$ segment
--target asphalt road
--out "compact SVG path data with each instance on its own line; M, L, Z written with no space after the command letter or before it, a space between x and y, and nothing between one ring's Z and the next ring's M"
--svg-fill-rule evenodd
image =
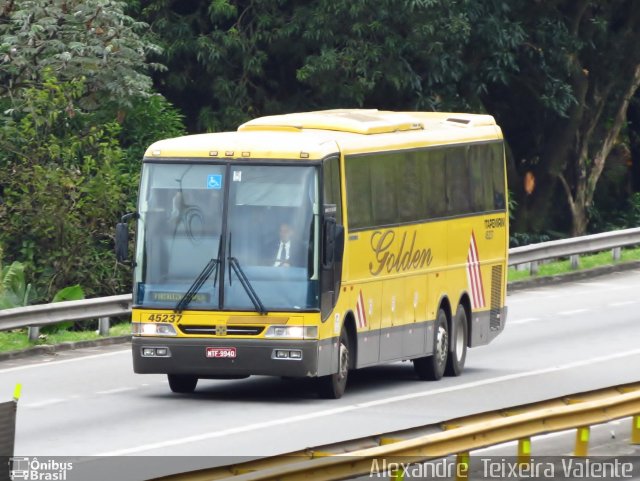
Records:
M459 377L433 382L418 381L409 362L392 364L353 373L344 398L332 401L318 399L310 382L261 377L229 381L201 380L194 395L177 395L170 392L164 375L134 375L129 348L122 345L88 349L0 363L0 399L9 399L15 383L23 383L23 394L19 404L15 455L30 456L97 456L112 455L161 456L202 456L189 464L203 466L238 461L243 458L272 455L318 445L441 421L474 413L640 380L640 269L572 283L515 292L508 297L509 313L506 329L491 345L468 351L466 371ZM183 469L177 464L151 460L153 474Z

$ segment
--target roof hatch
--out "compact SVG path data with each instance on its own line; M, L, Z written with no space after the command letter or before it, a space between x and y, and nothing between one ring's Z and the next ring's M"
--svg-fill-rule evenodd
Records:
M420 120L406 113L360 109L338 109L313 112L280 115L263 117L252 120L240 126L238 131L257 130L294 130L315 129L364 134L392 133L397 131L418 130L425 128Z

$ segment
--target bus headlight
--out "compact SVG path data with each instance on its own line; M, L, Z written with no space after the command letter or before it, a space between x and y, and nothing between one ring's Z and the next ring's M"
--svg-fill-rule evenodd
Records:
M175 328L172 324L164 323L144 323L132 322L132 334L142 336L176 336L177 334Z
M265 338L292 339L318 339L318 326L295 326L273 325L269 326L265 334Z

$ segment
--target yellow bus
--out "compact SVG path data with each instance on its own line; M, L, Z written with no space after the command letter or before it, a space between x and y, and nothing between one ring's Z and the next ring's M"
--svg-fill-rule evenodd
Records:
M462 373L468 348L487 344L503 330L506 318L505 300L508 223L504 150L502 132L491 116L453 113L396 112L356 109L299 113L258 118L241 125L236 132L194 135L154 142L145 153L137 212L124 217L116 231L118 259L126 259L127 219L137 218L132 319L134 372L167 374L172 392L193 392L199 379L240 378L255 375L317 378L319 396L338 399L344 392L350 370L401 360L412 360L418 377L429 380Z

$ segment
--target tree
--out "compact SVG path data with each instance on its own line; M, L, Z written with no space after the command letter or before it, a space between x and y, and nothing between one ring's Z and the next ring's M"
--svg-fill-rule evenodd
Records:
M531 172L535 175L537 187L530 197L523 194L516 228L525 231L540 231L549 228L554 215L564 224L556 199L560 188L568 206L571 235L585 234L597 184L607 159L623 130L629 102L640 85L640 51L636 48L640 41L640 4L631 0L617 0L605 3L585 0L579 2L560 0L545 2L530 2L523 0L513 4L514 16L522 21L527 38L519 47L517 59L519 74L509 76L505 86L493 86L484 98L488 110L496 113L504 126L521 174Z
M158 51L158 47L141 35L148 25L136 21L124 13L125 2L110 0L24 0L17 2L10 0L0 8L0 97L18 100L23 89L39 84L45 75L53 75L61 81L84 78L85 90L78 99L82 107L95 109L104 104L129 105L132 98L150 94L151 80L147 73L150 68L160 68L159 64L147 63L146 58L149 53Z
M586 229L597 183L609 153L624 132L626 109L637 86L639 3L632 0L598 2L594 0L506 1L383 0L379 2L330 0L307 2L252 0L217 0L208 2L159 0L143 2L139 14L152 25L166 51L158 58L170 67L169 71L155 73L158 88L184 110L191 131L231 129L248 118L263 114L336 107L374 107L396 109L483 110L495 115L504 128L510 148L510 187L517 192L520 208L515 224L519 230L539 232L555 228L581 235ZM527 174L536 180L536 188L530 196L523 191L521 179Z
M183 133L181 117L161 96L153 93L146 54L158 48L143 36L145 25L122 13L125 3L107 0L26 0L6 3L0 8L0 238L10 259L22 261L37 290L40 300L51 299L57 290L75 284L83 285L88 295L120 293L129 289L130 270L116 264L113 248L113 226L122 213L134 209L141 157L148 144L160 138Z
M231 129L251 117L285 112L338 107L370 107L399 109L481 108L478 94L486 89L486 82L495 81L514 64L512 51L523 37L519 24L509 19L508 3L495 0L485 2L433 0L383 0L378 2L330 0L307 2L252 0L217 0L208 2L159 0L142 2L133 12L151 24L164 51L157 59L169 67L166 72L155 72L156 87L184 111L190 131ZM466 63L466 53L474 51L474 31L479 31L487 51L493 52L471 64Z

